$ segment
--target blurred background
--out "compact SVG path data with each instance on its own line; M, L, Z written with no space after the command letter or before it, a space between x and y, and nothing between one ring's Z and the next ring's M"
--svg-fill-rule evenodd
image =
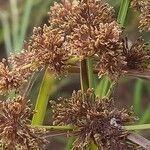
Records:
M32 36L32 31L33 27L41 26L46 23L48 23L48 17L47 13L54 2L53 0L0 0L0 59L9 57L8 56L12 53L16 54L20 52L23 46L24 40L28 40L31 34ZM122 107L129 108L133 104L134 110L136 114L140 119L138 123L141 124L146 123L150 123L150 82L147 80L143 80L130 77L126 77L128 78L121 79L117 85L113 94L115 100L118 107ZM66 77L64 77L60 80L56 79L52 79L49 95L49 100L51 99L56 100L59 96L69 97L73 90L77 90L80 89L79 76L78 74L70 74ZM143 36L148 43L150 40L150 33L139 33L138 28L138 17L139 13L130 9L127 17L126 26L125 30L128 37L132 40L136 40L138 36ZM34 109L35 102L37 98L42 80L44 72L40 72L35 75L33 85L29 94L29 98L30 98ZM61 150L66 149L70 146L69 143L66 146L67 139L60 136L54 138L50 138L50 144L48 144L46 149L57 150ZM109 82L107 78L108 77L104 77L102 81L95 76L96 91L97 95L104 96L109 86ZM116 11L116 15L117 15L120 3L120 0L108 0L108 3L114 7ZM51 123L51 118L50 120L51 112L50 106L49 104L44 121L44 125ZM150 137L150 133L146 132L147 133L142 133L148 138Z

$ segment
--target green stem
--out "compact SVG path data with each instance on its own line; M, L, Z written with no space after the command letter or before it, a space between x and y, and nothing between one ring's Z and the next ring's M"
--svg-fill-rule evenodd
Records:
M148 123L150 120L150 104L148 107L141 118L139 122L139 124L141 124Z
M74 137L70 137L67 142L66 147L65 145L65 150L71 150L73 147L73 143L75 139Z
M88 58L87 61L88 77L89 84L89 88L93 88L94 90L95 86L94 81L93 66L93 62L92 58Z
M121 1L120 10L119 11L117 21L118 19L118 24L119 22L121 26L124 26L126 18L128 11L129 5L130 7L130 1L132 0L123 0Z
M82 92L86 92L89 87L88 77L87 68L87 63L85 59L83 60L81 60L80 63L80 80L81 88Z
M54 81L54 76L53 76L48 72L48 68L45 72L41 85L39 93L37 99L35 109L35 114L33 116L32 121L32 125L42 125L44 120L45 115L47 108L48 101L50 93L54 92L53 91L53 86L55 79Z
M76 127L68 125L66 126L48 126L36 125L32 125L32 127L39 128L43 128L51 130L75 130L76 128ZM146 130L150 129L150 124L144 124L142 125L133 125L123 126L122 128L126 130L133 130L131 131L136 130Z
M92 58L87 58L87 64L88 76L89 88L94 89L95 89L94 77L93 70L93 62ZM98 148L93 141L92 141L90 145L90 150L98 150ZM94 101L94 98L93 99Z
M142 125L133 125L127 126L123 126L123 129L128 130L146 130L150 129L150 124L144 124Z
M105 76L103 80L104 80L103 87L101 95L103 98L110 89L109 84L110 84L108 76ZM109 90L108 88L109 86Z
M113 81L110 85L108 90L106 94L105 93L106 97L110 97L114 90L114 87L116 83L114 82Z
M75 128L71 126L48 126L36 125L32 125L32 127L37 128L42 128L50 130L73 130Z
M132 105L134 105L134 109L135 113L139 116L141 116L142 112L141 107L141 103L142 91L142 87L143 81L139 79L136 81L136 83L134 91L134 99L133 97L134 101L133 100L134 104Z

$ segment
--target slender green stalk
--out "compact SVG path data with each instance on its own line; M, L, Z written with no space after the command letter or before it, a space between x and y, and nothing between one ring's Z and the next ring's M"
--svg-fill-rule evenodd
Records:
M33 4L33 1L35 0L26 0L25 9L24 10L24 14L22 20L21 29L19 37L20 40L19 40L17 49L20 50L22 48L23 42L25 38L27 29L29 22L29 20L32 8Z
M110 84L109 79L106 75L104 79L103 78L104 82L104 83L101 95L103 98L105 96L109 89L110 88L109 85ZM109 87L109 88L108 88L108 87Z
M102 97L102 92L104 84L104 81L106 80L102 79L101 79L95 90L95 92L96 96L101 97ZM103 78L104 78L104 77L103 76Z
M88 58L87 61L88 77L89 84L89 88L93 88L94 90L95 86L94 80L93 67L93 62L92 58Z
M9 56L12 49L11 36L10 27L7 14L2 13L4 14L2 14L1 12L0 17L2 24L4 38L5 46L7 52L7 56Z
M66 147L65 145L65 150L71 150L73 147L73 143L75 139L74 137L70 137L67 142Z
M48 126L36 125L32 125L32 127L43 128L51 130L75 130L75 127L67 125L68 126ZM122 129L129 130L146 130L150 129L150 124L145 124L141 125L133 125L123 126Z
M89 87L88 76L87 67L87 63L85 59L83 60L81 60L80 63L80 80L81 88L82 92L86 92Z
M92 58L87 58L87 66L88 78L89 88L95 89L94 77L93 70L93 62ZM90 150L98 150L98 148L93 141L92 141L90 145Z
M150 129L150 124L144 124L142 125L133 125L127 126L123 126L123 129L128 130L146 130Z
M36 112L33 116L32 121L32 125L42 125L43 123L46 111L49 97L50 93L54 92L53 91L53 86L55 79L54 81L54 76L53 76L48 72L48 68L45 72L41 85L39 93L37 99L35 108L35 112Z
M106 97L110 97L114 90L114 87L116 83L114 82L113 81L110 85L108 90L106 94L105 95Z
M128 11L129 5L130 7L130 1L132 0L123 0L121 1L120 10L119 11L117 21L118 19L118 24L119 22L121 26L124 26L126 18Z
M36 125L32 125L32 127L37 128L42 128L50 130L73 130L75 128L71 126L48 126Z
M134 91L134 96L133 101L134 105L133 103L135 113L139 116L141 116L142 112L141 105L142 89L142 87L143 81L139 79L136 81L136 83Z
M89 87L88 77L87 66L87 62L84 58L84 60L81 60L80 63L80 83L82 92L86 92ZM65 148L65 150L69 150L72 149L73 141L74 143L74 138L72 137L70 137Z
M18 43L18 38L19 24L19 17L17 4L17 0L10 0L11 15L13 16L11 16L12 22L12 33L13 39L12 37L13 41L13 48L15 51Z
M144 113L139 122L139 124L141 124L148 123L150 120L150 104L147 109Z

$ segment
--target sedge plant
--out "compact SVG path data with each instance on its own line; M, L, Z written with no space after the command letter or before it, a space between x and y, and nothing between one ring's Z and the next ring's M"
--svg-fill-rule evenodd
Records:
M150 130L150 124L144 124L142 120L139 126L138 119L133 110L129 108L128 110L124 108L118 109L113 98L112 92L113 92L120 79L132 74L132 76L137 76L137 73L143 74L149 70L150 58L150 50L141 36L135 41L133 41L130 46L128 37L124 37L125 28L124 24L126 20L127 13L130 6L141 11L141 16L140 27L141 31L145 30L149 30L149 20L147 20L147 16L150 9L150 4L149 0L142 1L132 0L122 0L117 20L115 16L115 9L103 0L75 0L73 1L64 1L61 3L54 3L49 12L49 24L39 27L33 29L33 33L29 40L24 45L22 52L18 54L12 55L6 60L4 58L0 64L0 95L6 95L14 91L14 98L10 97L5 101L0 101L1 109L0 117L1 121L0 131L1 145L2 149L20 149L24 150L39 149L43 149L48 142L47 137L57 136L59 133L70 138L65 149L67 150L71 149L112 150L145 149L149 150L150 146L149 140L134 132L137 130ZM78 91L73 91L70 98L61 97L56 101L50 100L53 121L51 126L43 123L49 100L49 96L52 91L51 85L55 82L54 77L61 80L62 76L66 77L73 72L80 75L80 85L81 89ZM27 95L30 84L25 91L24 86L35 73L45 70L34 110L33 112ZM97 88L95 82L95 77L103 78ZM14 38L16 35L16 27L14 24ZM11 66L6 65L8 60ZM28 119L33 115L32 121ZM24 30L21 35L24 36ZM147 10L143 11L144 7Z

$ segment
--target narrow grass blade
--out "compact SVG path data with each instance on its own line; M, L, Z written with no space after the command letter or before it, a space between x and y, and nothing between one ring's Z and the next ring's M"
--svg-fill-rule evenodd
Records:
M103 87L101 95L103 97L106 95L110 87L109 88L110 81L109 83L109 78L106 76L105 75Z
M143 81L139 79L136 81L136 83L134 91L134 95L133 102L134 110L136 114L136 115L141 116L142 112L141 103L142 91L142 87Z
M12 33L13 39L12 37L13 43L13 49L16 50L18 42L18 38L19 24L19 17L17 4L17 0L10 0L11 15L12 25Z
M54 77L54 76L49 73L48 70L48 68L45 72L42 83L41 84L40 90L37 98L35 109L36 113L33 116L32 121L32 125L42 125L43 123L46 111L49 98L50 93L54 92L53 91L53 86L55 82Z
M88 75L87 68L87 63L85 59L83 60L81 60L80 63L80 80L81 88L82 92L86 92L89 87Z
M71 150L73 147L73 143L75 139L74 137L70 137L67 142L66 147L65 145L65 150Z
M103 76L102 78L99 82L99 83L96 87L95 91L95 95L98 97L102 97L102 91L105 79L104 81L103 77L104 78Z
M118 24L119 22L121 26L124 26L126 18L128 11L129 5L130 7L130 1L132 0L123 0L121 1L120 10L119 11L117 21L118 19Z
M123 126L123 129L128 130L146 130L150 129L150 124L143 124L141 125L133 125L127 126Z
M4 38L5 46L7 52L7 56L11 55L10 54L11 51L12 53L12 49L11 36L10 27L7 14L2 13L4 14L2 14L1 12L0 17L2 24Z
M143 124L148 123L150 122L150 104L147 109L144 113L139 122L139 124Z
M20 38L18 45L17 50L18 48L18 50L22 48L23 42L25 38L27 29L29 22L31 12L33 4L33 1L35 0L26 0L25 9L24 10L24 14L22 19L21 30L20 28L21 32L20 30L19 40Z
M88 58L87 61L88 75L89 84L89 88L93 88L94 90L95 86L94 80L93 67L93 60L90 58Z

